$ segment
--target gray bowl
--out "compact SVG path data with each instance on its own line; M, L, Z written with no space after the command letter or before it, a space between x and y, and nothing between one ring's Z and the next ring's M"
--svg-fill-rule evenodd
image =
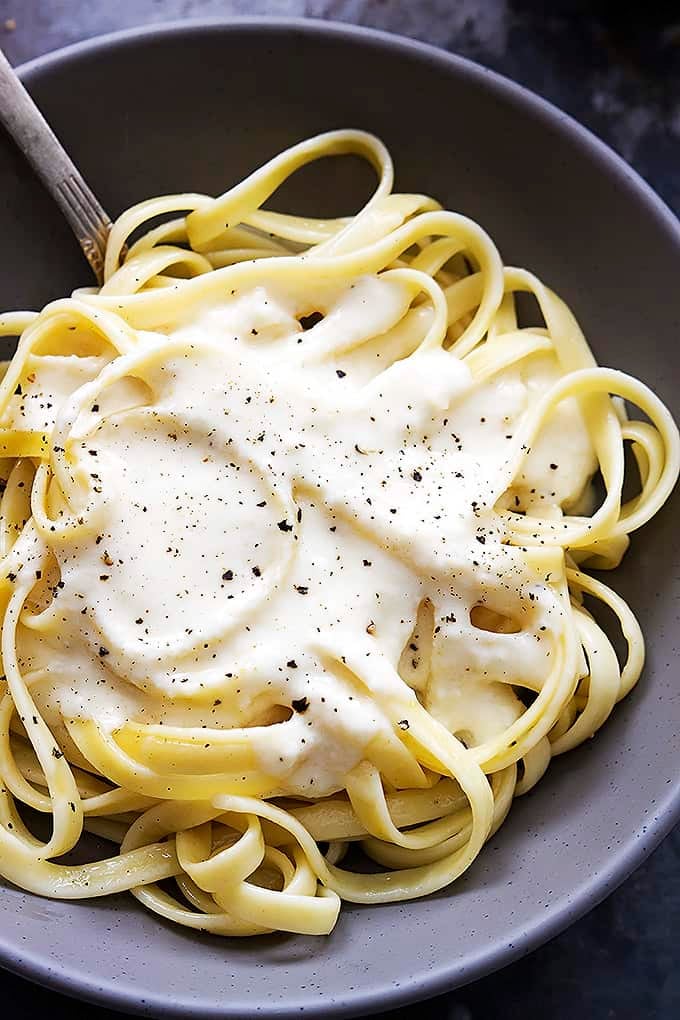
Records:
M143 197L179 190L219 192L284 146L323 129L352 125L379 133L394 153L400 189L424 191L479 220L497 241L505 260L535 269L577 312L599 360L641 376L678 412L680 229L676 220L634 172L602 144L563 114L520 88L462 59L384 34L313 22L247 20L228 23L190 23L106 37L40 59L23 68L24 79L107 208L114 214ZM142 911L131 898L73 904L44 901L7 887L0 891L0 961L8 968L67 993L130 1011L170 1016L221 1017L314 1015L327 1017L376 1011L445 991L508 963L554 935L605 897L649 854L680 816L680 703L676 689L680 571L676 498L634 542L615 584L636 609L648 640L648 665L639 685L593 742L555 762L539 788L517 802L507 823L456 887L419 902L344 909L335 932L325 940L281 936L230 942L185 933ZM5 259L0 281L0 307L37 307L89 280L87 268L63 223L10 146L0 139L0 235ZM325 161L322 175L307 169L286 186L276 205L315 214L345 212L365 194L370 180L344 161Z

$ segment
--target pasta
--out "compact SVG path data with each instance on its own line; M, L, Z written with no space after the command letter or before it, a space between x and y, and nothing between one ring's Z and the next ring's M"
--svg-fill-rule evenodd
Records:
M347 129L323 134L288 149L217 199L186 193L145 201L120 216L108 240L105 281L34 313L10 313L0 319L0 335L20 337L0 384L2 680L0 686L0 874L23 889L49 897L83 898L130 890L149 910L187 927L237 937L278 930L319 936L333 930L342 900L365 904L412 899L445 887L469 868L514 801L538 783L553 757L592 737L640 676L645 652L641 630L625 601L587 570L616 568L634 532L665 502L679 474L680 442L671 415L651 390L622 372L598 366L568 306L529 271L506 266L482 227L422 195L395 193L390 155L376 137ZM377 189L354 217L314 219L268 211L263 205L291 174L314 159L359 155L377 171ZM623 665L590 609L598 600L616 615L629 650ZM87 831L111 847L91 864L63 861ZM623 502L626 443L636 461L640 492ZM535 298L537 323L522 326L515 299L522 292ZM47 839L34 834L36 812L52 824ZM641 409L646 420L629 420L623 401Z

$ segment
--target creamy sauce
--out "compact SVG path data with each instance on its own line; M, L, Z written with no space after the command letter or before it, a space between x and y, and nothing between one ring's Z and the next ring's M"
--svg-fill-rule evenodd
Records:
M330 650L343 648L363 657L370 677L372 660L390 664L395 698L412 687L432 714L469 743L479 743L504 730L524 710L511 684L520 681L538 690L550 669L560 622L559 604L550 584L526 566L521 552L503 543L503 525L494 508L509 484L505 464L509 441L529 407L559 374L552 356L540 355L478 387L459 358L440 349L397 356L399 327L410 298L398 285L367 276L350 288L314 296L325 317L306 331L300 327L301 297L260 287L202 309L164 335L140 333L141 345L167 345L137 380L117 383L79 416L72 454L77 458L86 527L49 541L55 560L53 601L18 630L22 670L34 674L34 695L54 731L66 740L60 717L92 716L113 732L129 720L170 725L221 727L269 724L271 736L260 752L262 770L276 778L280 792L318 797L338 789L376 734L393 726L362 679L351 674ZM580 498L596 463L576 402L564 401L531 452L513 489L526 507L569 505ZM9 418L19 428L50 429L67 397L109 360L89 355L69 358L34 357L34 379L10 405ZM418 642L407 656L418 612L425 598L434 606L432 654L423 668ZM480 604L512 621L516 633L493 633L473 625L469 613Z

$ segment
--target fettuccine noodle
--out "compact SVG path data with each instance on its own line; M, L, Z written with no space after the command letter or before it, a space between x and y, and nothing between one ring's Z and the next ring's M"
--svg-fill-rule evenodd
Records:
M10 313L0 320L0 335L20 337L0 385L0 603L3 675L0 687L0 874L25 890L49 897L84 898L130 890L148 908L182 925L222 935L331 932L342 901L373 903L412 899L446 887L469 867L520 796L540 780L553 757L592 737L640 676L645 652L641 630L625 601L586 570L616 568L628 546L628 535L651 519L672 491L680 461L678 432L665 406L642 382L597 364L568 306L529 271L506 266L481 226L422 195L394 193L392 161L380 140L346 129L296 144L217 199L185 193L143 202L120 216L109 237L104 285L49 304L41 313ZM288 176L312 160L347 154L363 157L376 169L377 188L357 215L313 220L263 208ZM629 650L623 664L590 609L598 599L616 615ZM109 842L110 851L90 864L67 863L85 830ZM639 493L623 503L625 443L638 464ZM534 296L539 324L521 325L515 302L520 291ZM51 820L47 838L39 839L27 808ZM628 420L624 400L644 412L645 421Z

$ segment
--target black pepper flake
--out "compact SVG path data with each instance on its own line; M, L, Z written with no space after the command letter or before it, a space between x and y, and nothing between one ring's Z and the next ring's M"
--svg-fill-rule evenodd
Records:
M414 481L418 482L422 481L422 475L419 470L414 470L412 474Z
M256 578L261 576L261 569L257 566L253 566L252 568L252 572Z
M307 315L299 317L300 324L303 330L309 330L322 321L324 317L322 313L315 311Z
M57 760L63 757L64 756L62 751L60 751L57 747L53 747L52 750L52 756Z
M233 580L234 574L233 575L233 570L230 569L225 571L222 575L222 580L226 581L230 581Z
M298 507L297 514L297 520L299 524L302 520L302 509Z
M558 469L558 465L555 463L550 463L550 465L549 465L551 470L556 470Z
M14 392L15 395L22 395L22 388L20 382L19 385L18 383Z
M266 500L263 500L259 502L255 505L259 508L266 506Z
M408 730L409 728L409 722L407 719L403 719L398 722L398 726L403 730Z
M9 572L7 576L7 578L10 582L14 582L16 579L17 574L13 572Z
M277 525L280 530L284 532L288 532L292 531L292 527L285 519L277 523Z
M298 713L302 714L308 709L309 705L309 701L306 696L304 696L298 699L294 699L292 702L292 708Z
M347 373L341 369L337 369L336 371L336 375L341 379L345 377Z
M372 566L372 562L366 559L363 559L363 563L364 567L368 567Z
M100 581L106 581L109 579L110 575L106 574L100 574L99 577Z
M138 626L139 625L143 624L143 618L140 617L135 620L135 622Z
M99 657L104 657L109 655L110 654L108 649L103 646L100 646L98 653Z
M95 413L99 411L100 407L98 403L94 403L96 404L93 404L91 409L92 413Z
M292 669L297 668L297 664L295 660L291 659L286 663L287 667Z
M309 590L307 586L299 585L293 585L294 589L301 595L307 595Z

